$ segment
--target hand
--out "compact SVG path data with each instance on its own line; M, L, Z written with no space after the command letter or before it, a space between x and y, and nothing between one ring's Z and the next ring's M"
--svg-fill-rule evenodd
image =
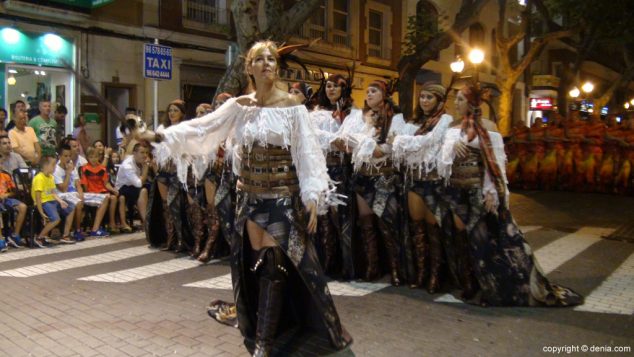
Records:
M112 154L113 149L112 151L112 148L107 147L104 152L105 156L109 156L108 157Z
M71 161L69 161L66 165L66 172L69 173L74 169L74 163Z
M313 234L316 232L318 219L317 218L317 210L316 203L313 201L307 204L307 210L309 214L309 220L307 228L308 234Z
M493 194L489 192L485 194L484 201L485 208L487 212L497 214L497 202L496 202L494 194Z
M117 189L114 189L110 192L114 195L117 196L119 195L119 191Z
M42 219L45 224L50 221L49 217L43 212L40 212L40 215Z
M454 145L454 150L456 154L456 157L460 158L465 157L468 153L468 149L467 145L463 142L459 140Z
M380 147L378 146L374 149L373 156L375 158L380 158L384 156L384 154Z
M64 201L62 200L60 203L61 208L64 209L68 208L68 204Z
M79 195L80 200L83 201L84 199L84 193L82 192L80 192Z
M393 133L391 133L386 140L386 143L390 145L392 145L395 139L396 135Z

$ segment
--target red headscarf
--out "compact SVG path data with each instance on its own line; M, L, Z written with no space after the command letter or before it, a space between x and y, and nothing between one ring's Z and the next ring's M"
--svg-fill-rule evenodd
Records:
M348 82L341 74L335 74L328 77L327 82L332 82L341 88L341 96L339 100L338 99L338 104L335 111L333 112L332 116L337 119L341 124L347 115L347 114L343 107L344 99L344 94L345 90L348 86Z

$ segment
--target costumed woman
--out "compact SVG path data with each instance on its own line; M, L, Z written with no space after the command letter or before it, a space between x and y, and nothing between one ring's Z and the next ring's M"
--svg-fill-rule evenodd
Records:
M192 255L202 262L208 262L212 257L221 255L223 252L223 244L217 239L222 229L223 222L230 225L234 217L226 213L221 220L221 215L218 211L217 205L224 197L217 199L218 193L217 189L220 185L224 167L232 161L227 159L229 155L226 150L227 143L223 143L219 148L216 159L213 163L208 166L204 176L203 184L204 200L205 213L206 217L205 220L207 228L205 244L201 245L201 241L195 240L195 246ZM216 110L229 99L233 97L231 94L225 92L217 94L210 112L212 112ZM233 182L233 186L228 190L223 191L222 193L227 193L235 190L235 182ZM232 205L228 208L231 213L235 207ZM225 240L229 237L225 235Z
M414 135L400 135L396 136L392 145L394 163L405 167L405 187L407 187L407 202L410 220L409 229L415 260L415 276L411 283L412 287L423 287L425 276L428 275L427 288L430 293L435 293L440 285L439 275L443 256L441 230L439 225L440 213L439 207L442 190L444 186L436 171L436 163L445 133L453 121L453 117L445 113L446 88L439 83L429 82L423 85L421 89L415 118L409 122L418 127Z
M482 118L480 106L483 101L483 91L471 84L459 91L455 100L456 112L462 119L460 124L449 129L446 133L438 165L438 173L450 183L445 190L445 201L449 206L444 215L442 226L450 240L446 246L449 265L462 291L462 298L470 302L482 305L505 306L570 306L582 303L583 298L572 290L550 283L541 271L530 248L512 217L508 205L509 193L504 169L506 159L502 137L495 129L494 124Z
M322 335L330 340L335 350L343 349L353 341L342 327L313 246L307 235L315 231L317 224L317 214L326 212L329 205L338 204L334 186L327 174L325 161L305 106L301 105L296 98L280 88L278 71L280 62L276 45L270 41L262 41L253 45L246 55L246 71L256 91L252 94L230 99L214 112L203 117L174 126L156 134L146 133L144 137L160 142L157 152L162 164L177 158L178 179L186 183L187 167L192 164L194 176L202 177L210 162L215 161L220 144L230 137L238 151L234 155L234 171L239 177L235 232L231 242L232 279L240 329L245 339L245 343L254 356L269 356L279 336L286 331L297 333L299 344L305 343L311 335ZM305 223L304 206L310 219Z
M316 95L317 108L310 113L311 119L318 129L318 136L324 152L330 178L337 183L337 192L345 196L345 205L331 207L327 214L319 217L316 245L320 260L325 272L330 276L337 276L348 280L356 278L355 260L353 254L353 229L354 199L349 185L352 169L350 155L333 144L337 137L337 133L341 126L354 110L359 116L361 111L353 107L351 75L347 78L339 74L335 74L324 80Z
M399 286L401 277L407 275L400 271L400 264L402 249L401 227L400 180L391 160L392 149L391 142L397 134L413 134L417 129L414 125L406 124L400 110L391 100L392 86L381 80L377 80L368 85L364 110L349 116L343 124L339 132L340 138L333 143L338 146L344 146L352 149L352 161L355 169L351 182L356 197L361 244L365 258L365 272L359 275L365 280L374 280L381 275L379 260L379 235L382 241L381 252L385 252L392 285Z
M309 111L312 110L313 104L313 88L309 85L302 81L296 82L289 85L288 93L295 95L300 99L301 103L305 105Z
M170 164L160 167L155 183L150 190L149 199L149 212L145 230L148 240L152 246L160 246L162 250L173 250L177 252L187 251L191 245L192 237L192 231L188 229L188 216L186 200L186 196L182 186L177 179L174 165ZM168 104L165 117L162 123L155 132L159 133L186 120L185 111L185 102L177 99Z

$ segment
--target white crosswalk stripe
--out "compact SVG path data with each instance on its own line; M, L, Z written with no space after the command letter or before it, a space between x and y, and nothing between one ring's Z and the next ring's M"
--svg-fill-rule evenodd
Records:
M597 288L586 297L583 305L575 307L575 311L585 311L632 315L634 314L634 254L632 254Z
M95 281L119 283L125 283L176 272L201 266L203 263L189 257L185 257L129 269L80 278L77 280L90 281ZM206 264L211 264L221 261L219 260L212 260Z
M157 250L146 246L123 249L111 252L77 258L68 259L50 263L46 263L23 267L4 271L0 271L0 276L7 276L24 278L71 269L104 263L109 263L156 252Z
M8 252L0 255L0 263L47 255L59 253L106 246L119 243L141 240L146 237L142 234L135 234L121 237L94 239L71 245L59 245L43 249L27 249L23 248L20 250Z
M388 287L391 284L383 283L361 282L346 282L332 281L327 284L332 296L364 296ZM221 276L201 281L190 283L182 286L224 290L232 289L231 274L226 274Z

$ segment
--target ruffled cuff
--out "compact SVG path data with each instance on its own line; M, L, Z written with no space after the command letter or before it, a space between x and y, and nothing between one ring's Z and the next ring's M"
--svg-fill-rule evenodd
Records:
M318 215L322 215L326 214L331 206L341 205L345 205L345 200L346 196L337 193L336 182L330 179L328 181L328 187L323 189L318 189L323 183L323 181L315 178L310 178L306 180L306 186L308 189L303 189L300 195L303 204L306 208L311 202L315 202L317 207Z

